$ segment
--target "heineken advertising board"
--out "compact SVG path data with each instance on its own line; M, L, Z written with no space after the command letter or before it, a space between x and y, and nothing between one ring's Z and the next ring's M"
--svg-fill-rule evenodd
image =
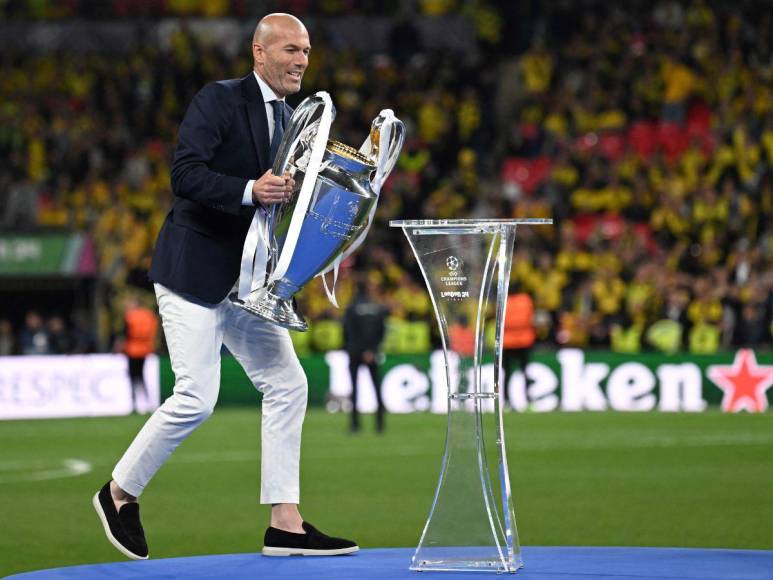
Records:
M526 377L516 372L507 379L508 404L516 410L533 412L603 410L631 411L700 412L711 406L718 406L728 412L764 412L773 398L773 354L756 352L747 349L714 355L664 355L650 352L634 355L572 349L562 349L555 352L535 352L527 368ZM390 413L424 411L443 413L447 411L444 356L440 350L426 355L389 355L380 365L384 403ZM351 391L347 354L341 350L301 357L309 382L309 405L326 405L333 410L344 407ZM256 394L237 362L225 356L222 366L220 404L256 404ZM358 406L362 412L373 412L376 407L374 388L365 367L360 368ZM170 394L174 380L169 363L166 357L161 366L162 393ZM483 365L481 380L485 390L492 390L494 364Z
M508 404L518 411L636 411L701 412L711 405L719 405L726 412L748 411L759 412L765 411L773 394L773 363L773 355L758 356L751 350L712 356L666 356L655 354L628 355L563 348L554 353L535 353L526 370L526 377L517 371L507 378ZM430 411L440 413L447 412L445 364L443 353L437 350L421 361L387 361L382 367L382 389L385 405L390 412ZM347 353L336 351L324 355L329 367L328 390L334 398L347 397L351 391ZM358 379L363 391L358 398L358 406L365 412L375 410L376 404L372 383L366 368L361 368ZM494 365L490 363L482 367L481 379L483 391L493 391Z

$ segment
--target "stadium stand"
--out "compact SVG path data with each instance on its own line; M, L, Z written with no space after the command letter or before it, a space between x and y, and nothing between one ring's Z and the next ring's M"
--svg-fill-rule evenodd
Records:
M376 220L365 247L345 264L338 294L342 310L331 308L316 282L300 294L301 307L317 325L304 349L326 349L338 346L341 314L352 293L349 270L365 271L378 285L391 313L387 345L396 353L431 347L434 331L429 302L409 251L388 219L430 217L554 217L556 227L520 232L512 276L533 297L539 344L638 350L710 352L737 345L770 347L773 306L773 74L771 15L762 2L603 2L507 3L425 0L415 3L416 18L389 18L399 3L286 1L271 2L271 9L322 15L312 21L313 52L302 93L327 89L339 110L333 130L343 142L359 145L378 109L390 106L407 122L409 138L396 170L383 191ZM133 21L134 41L114 53L69 50L66 42L49 50L12 49L3 41L0 116L0 222L3 232L58 230L85 232L94 240L103 292L99 293L92 348L107 348L118 328L122 298L127 289L151 291L146 276L154 238L171 203L169 168L178 122L195 91L208 81L247 74L249 52L207 41L205 17L238 18L248 31L257 17L243 0L150 2L122 0L107 3L72 0L68 2L12 1L0 4L0 37L7 37L16 22L55 24L75 16L96 29ZM16 312L0 320L2 353L55 348L51 339L28 346L27 313ZM354 17L372 20L381 40L368 50L368 26L341 38L333 34ZM444 17L462 23L468 39L449 49L442 39ZM154 43L142 23L163 16L178 24L163 31L164 42ZM50 333L55 308L43 303L40 333ZM62 313L69 333L76 333L75 311Z

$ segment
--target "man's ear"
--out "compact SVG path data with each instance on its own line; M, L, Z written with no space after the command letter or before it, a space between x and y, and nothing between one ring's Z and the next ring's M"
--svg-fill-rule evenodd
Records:
M264 54L264 49L262 45L258 43L253 43L252 47L252 51L253 57L255 62L263 63L265 59Z

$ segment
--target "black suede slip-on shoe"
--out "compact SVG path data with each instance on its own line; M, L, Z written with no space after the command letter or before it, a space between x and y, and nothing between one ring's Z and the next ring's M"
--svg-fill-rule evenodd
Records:
M270 556L329 556L349 554L358 551L359 547L355 542L340 538L331 537L321 532L307 522L303 522L302 526L306 533L302 534L289 532L271 527L267 529L264 539L263 555Z
M144 560L148 558L148 549L139 515L139 505L135 503L128 503L121 506L120 511L116 511L110 490L110 482L107 482L93 498L92 502L102 524L106 535L111 544L127 557L136 560Z

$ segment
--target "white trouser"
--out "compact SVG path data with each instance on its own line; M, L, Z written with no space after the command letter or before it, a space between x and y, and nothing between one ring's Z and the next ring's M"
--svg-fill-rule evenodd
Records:
M118 463L112 475L117 484L130 495L139 496L149 481L177 446L201 423L211 415L217 399L220 380L220 353L222 343L235 356L256 388L262 392L261 504L299 503L299 470L301 431L307 403L307 380L294 350L288 331L246 312L226 299L216 305L205 305L189 301L157 283L155 289L172 366L176 379L173 393L151 416Z

